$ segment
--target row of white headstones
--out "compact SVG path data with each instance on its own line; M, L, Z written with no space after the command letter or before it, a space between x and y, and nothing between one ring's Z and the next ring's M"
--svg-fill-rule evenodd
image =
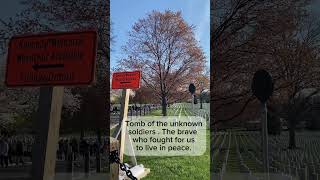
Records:
M288 134L284 133L280 136L269 136L269 159L270 173L285 178L294 179L298 177L301 179L306 179L311 180L316 179L320 179L320 159L318 153L320 149L320 133L313 133L306 132L302 133L298 133L296 138L297 144L300 148L291 150L287 150L288 142ZM263 169L261 147L261 139L260 132L217 132L212 136L211 143L211 147L213 148L212 161L214 173L219 174L219 178L223 176L223 174L228 173L227 167L228 165L228 161L239 161L241 168L241 173L246 173L258 178L259 179ZM230 150L232 151L236 151L237 155L236 159L229 159Z

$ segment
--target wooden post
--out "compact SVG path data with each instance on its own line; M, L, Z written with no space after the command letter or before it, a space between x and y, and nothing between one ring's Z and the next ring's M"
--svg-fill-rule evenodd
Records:
M119 154L120 162L123 162L123 157L125 145L125 138L127 123L126 124L128 112L129 99L130 89L123 89L122 95L121 112L120 117L122 121L121 124L121 129L120 146L120 150Z
M33 147L32 166L32 172L33 180L53 180L55 175L56 155L59 133L61 115L64 87L40 87L40 93L38 115L35 126L36 135L35 142Z
M110 165L110 169L111 175L109 176L111 176L110 180L119 180L119 165L115 163L111 164ZM119 141L117 139L110 137L110 152L117 150L119 150Z

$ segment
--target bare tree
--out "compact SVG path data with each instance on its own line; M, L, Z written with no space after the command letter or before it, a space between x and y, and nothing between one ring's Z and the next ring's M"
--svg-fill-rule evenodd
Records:
M119 63L122 67L130 69L138 69L142 70L142 79L144 84L153 90L154 94L161 100L162 108L162 113L165 117L167 114L167 103L170 96L177 91L185 90L184 86L189 83L194 72L199 72L203 70L205 59L203 51L199 46L194 36L194 27L187 24L183 19L180 12L167 11L163 12L153 11L152 13L148 14L146 18L141 19L136 22L130 32L128 41L124 49L128 56L126 59L122 59Z
M144 104L151 103L155 102L152 100L154 100L153 95L153 90L147 87L143 86L141 87L139 88L141 89L136 90L135 93L134 97L132 98L132 102L135 103Z
M251 79L255 71L261 68L265 69L270 72L274 80L275 86L275 91L272 98L273 104L286 104L287 107L294 106L293 99L297 93L306 88L314 87L318 87L319 78L315 75L319 73L319 27L317 21L312 18L306 7L311 2L308 0L301 0L291 1L285 0L273 1L237 0L235 1L215 1L215 5L212 10L216 14L212 31L212 48L213 52L212 56L211 93L212 91L211 101L214 105L211 110L215 113L213 124L214 125L228 121L234 121L245 112L248 113L247 107L255 103L256 99L252 95L250 88ZM290 125L290 137L293 137L296 120L287 114L286 119ZM224 112L227 107L232 105L234 110L226 116L219 116L219 112ZM291 139L288 147L295 147L292 138ZM293 111L285 111L288 113Z
M200 109L202 109L202 105L204 97L204 94L205 90L208 90L210 85L210 77L208 72L206 73L200 73L197 75L195 77L194 83L197 88L195 93L199 95L200 105Z
M212 53L211 90L213 94L210 101L216 105L211 107L213 112L224 107L226 104L235 103L239 103L239 111L232 114L228 117L215 121L217 123L226 120L232 120L242 113L246 106L256 98L251 96L250 83L254 72L261 68L267 69L277 81L275 90L282 90L286 84L278 83L281 78L279 69L285 67L283 64L279 64L275 57L281 54L278 52L280 44L292 42L296 39L298 34L302 32L301 25L301 19L306 16L304 9L306 1L288 1L284 0L267 2L263 1L238 0L236 1L215 1L217 6L213 6L213 10L218 9L217 20L213 21L215 24L212 29L213 41L211 49L215 52ZM289 34L295 32L296 36L288 36L288 41L282 41L283 34ZM294 64L299 64L298 62L288 58Z
M285 104L283 108L284 109L285 117L288 121L289 133L289 149L293 149L296 148L295 131L295 129L298 123L305 119L312 109L312 98L320 92L318 89L307 89L307 90L311 92L301 91L299 92L294 95L296 96L291 99L290 99L289 103Z

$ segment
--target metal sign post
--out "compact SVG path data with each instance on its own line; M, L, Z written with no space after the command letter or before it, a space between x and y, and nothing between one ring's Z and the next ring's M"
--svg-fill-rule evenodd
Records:
M265 179L268 180L269 180L269 167L268 150L268 134L267 117L267 108L266 103L263 103L262 105L263 113L264 111L263 116L261 121L262 133L262 138L263 156L263 163L265 175Z
M192 97L192 110L194 110L194 94L196 90L196 88L194 84L192 82L189 86L189 92L191 93Z
M273 84L272 79L270 75L267 71L263 70L258 70L254 75L252 83L252 88L251 86L254 95L258 98L262 105L263 115L264 115L261 119L261 136L262 140L263 160L263 164L265 176L265 180L269 180L269 170L268 149L268 134L267 107L267 100L269 99L273 92Z
M194 110L194 94L192 94L192 110Z

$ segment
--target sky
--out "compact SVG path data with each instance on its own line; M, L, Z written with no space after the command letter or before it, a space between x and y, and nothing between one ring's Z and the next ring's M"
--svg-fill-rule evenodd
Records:
M312 2L312 6L311 4L312 8L311 6L312 12L313 12L315 16L320 16L320 1L318 0L313 0Z
M7 19L14 16L17 13L21 11L24 7L24 6L19 3L21 1L19 0L2 0L1 2L0 13L0 17L3 19Z
M187 23L191 25L195 26L195 36L200 46L204 51L207 60L207 64L209 65L210 49L210 0L111 0L110 5L110 14L112 25L112 33L115 38L111 45L111 68L116 66L116 61L126 56L123 53L122 48L126 43L128 39L128 33L132 28L135 22L142 18L145 18L147 14L154 10L160 11L162 12L166 10L177 11L181 11L182 16Z

